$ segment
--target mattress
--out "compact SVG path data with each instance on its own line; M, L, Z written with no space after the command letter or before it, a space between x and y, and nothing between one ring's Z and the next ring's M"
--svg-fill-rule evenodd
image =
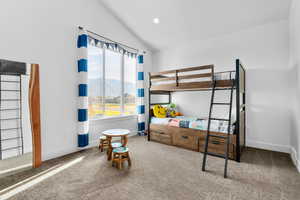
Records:
M171 126L175 127L188 128L200 130L207 130L208 123L208 119L200 119L195 117L191 117L179 116L181 117L171 118L160 118L152 117L151 120L151 124L155 124L162 125ZM218 132L227 133L228 126L228 122L226 121L215 120L211 120L210 131L214 132ZM234 126L232 123L230 131L232 134L234 130Z

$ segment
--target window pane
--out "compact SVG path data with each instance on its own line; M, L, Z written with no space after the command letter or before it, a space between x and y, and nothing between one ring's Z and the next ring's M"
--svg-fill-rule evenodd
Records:
M136 108L135 104L136 102L135 98L136 90L136 58L131 58L127 56L124 56L124 114L135 114L136 112Z
M108 116L116 116L121 114L121 63L122 55L119 53L108 50L105 50L105 115Z
M97 47L92 46L88 46L88 62L89 66L88 73L88 84L89 106L89 118L93 119L103 115L104 107L104 103L103 105L104 100L103 95L104 97L103 88L103 78L102 80L103 72L103 53L102 49Z

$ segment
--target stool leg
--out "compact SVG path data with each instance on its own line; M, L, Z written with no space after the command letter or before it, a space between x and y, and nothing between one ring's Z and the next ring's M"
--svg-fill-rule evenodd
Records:
M108 141L108 152L107 150L108 154L108 161L110 161L112 157L112 153L113 149L111 145L111 140L112 138L111 137L107 137Z
M127 151L128 163L129 168L131 165L131 160L129 155L129 151L128 153Z
M122 156L120 154L118 160L119 158L118 163L119 166L117 167L120 169L122 169Z
M112 163L112 167L114 167L115 161L114 157L115 159L115 154L113 152Z
M128 140L127 136L125 136L127 135L123 136L121 140L122 142L122 146L125 147L126 147Z
M107 158L109 162L112 158L112 150L113 150L110 146L107 150L107 152L108 158Z
M102 153L103 151L103 149L104 145L103 140L100 140L99 148Z

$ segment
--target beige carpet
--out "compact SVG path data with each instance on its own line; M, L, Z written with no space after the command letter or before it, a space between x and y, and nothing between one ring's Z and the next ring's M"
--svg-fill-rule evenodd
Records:
M223 171L224 159L209 157L207 166L208 172L201 172L202 154L196 152L152 142L148 142L142 137L131 137L128 145L131 151L132 165L131 169L119 170L111 167L111 163L107 162L105 153L100 153L96 148L71 155L45 163L43 168L4 179L0 179L0 185L11 183L29 176L58 163L62 164L78 157L85 156L83 161L59 173L23 192L16 195L11 199L28 200L40 200L49 199L62 200L66 199L79 200L147 200L216 200L214 199L229 200L300 200L300 175L296 170L287 154L251 149L247 149L242 158L242 162L229 161L229 179L223 179Z
M28 168L32 168L29 166L32 165L32 153L30 152L31 153L26 153L22 155L5 159L4 160L0 160L0 179L7 174L17 173L15 172L17 171L28 170ZM22 166L28 166L23 168L25 169L22 169L14 170L8 173L2 173L8 170L11 170L19 167Z

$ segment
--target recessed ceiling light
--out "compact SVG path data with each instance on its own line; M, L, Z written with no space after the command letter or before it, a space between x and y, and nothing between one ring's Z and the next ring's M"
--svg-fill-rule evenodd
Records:
M159 24L160 23L160 19L158 18L154 18L153 21L154 24Z

